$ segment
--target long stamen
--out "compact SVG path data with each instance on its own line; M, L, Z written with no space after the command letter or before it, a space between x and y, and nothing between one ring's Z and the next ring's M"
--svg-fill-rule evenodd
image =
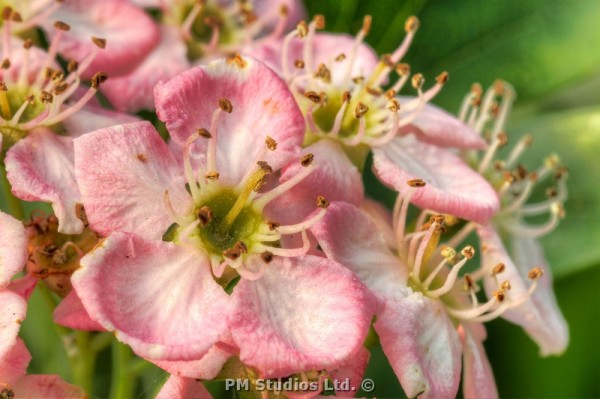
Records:
M551 218L546 224L532 226L522 223L523 222L506 224L505 227L515 234L527 237L540 237L547 234L556 228L561 218L564 217L564 209L560 203L554 203L551 208Z
M231 226L244 207L250 196L260 184L265 176L273 171L271 167L265 161L259 161L257 170L246 180L245 185L242 191L239 195L234 204L223 220L223 224L228 227Z
M413 267L410 273L415 280L420 281L420 272L426 250L429 246L431 240L436 229L440 227L439 223L432 223L424 237L421 241L417 250L414 262Z
M405 239L405 233L407 214L409 205L413 195L416 193L417 189L424 187L426 183L423 179L412 179L406 182L409 187L410 187L408 191L399 208L399 213L396 219L396 228L395 226L397 244L398 248L404 248L403 243Z
M360 31L356 37L349 55L348 60L348 64L343 81L348 81L352 72L352 68L357 55L357 52L359 47L368 33L371 27L372 18L370 15L366 15L363 20L363 25Z
M198 179L194 175L193 169L191 163L190 150L191 152L191 145L199 138L203 136L198 131L189 137L186 141L184 145L183 151L183 155L184 173L189 186L190 192L195 203L199 203L201 196L200 190L199 183Z
M428 292L428 296L436 298L441 296L449 292L453 287L456 281L459 272L466 262L474 256L474 249L469 246L464 248L461 252L464 256L463 259L453 266L449 274L446 279L445 283L439 288L435 290Z
M307 234L305 230L302 230L302 236L303 244L301 248L288 249L266 246L262 244L255 245L255 249L260 252L264 251L268 251L277 256L290 257L296 257L301 256L306 254L310 248L310 242L308 239Z
M232 111L232 106L228 99L220 99L219 102L219 106L213 113L211 121L210 129L209 131L211 135L207 151L207 174L212 174L218 176L217 165L217 124L221 115L223 110L229 113L233 112Z
M204 6L204 2L197 2L193 7L181 26L181 33L184 40L189 40L191 37L191 28L194 21L198 16L202 10Z
M13 126L17 125L21 117L25 111L28 106L33 103L33 96L27 96L29 97L25 98L24 102L17 111L11 120L10 119L9 125Z
M400 119L399 112L394 110L394 104L398 102L394 98L393 101L390 101L391 104L388 106L392 112L392 127L383 135L381 137L369 140L369 144L372 146L379 146L384 145L388 143L396 137L400 128Z
M342 96L342 104L336 115L333 126L330 132L330 136L335 137L337 136L340 130L345 112L351 100L351 95L349 91L345 91Z
M315 166L311 163L305 167L298 173L288 180L281 184L275 188L263 194L253 202L258 209L263 209L268 203L281 195L293 187L300 182L310 174L314 170Z
M308 229L313 226L321 220L324 216L329 203L324 197L320 196L317 199L317 205L320 211L318 212L310 218L300 223L292 225L281 226L277 228L280 234L294 234Z

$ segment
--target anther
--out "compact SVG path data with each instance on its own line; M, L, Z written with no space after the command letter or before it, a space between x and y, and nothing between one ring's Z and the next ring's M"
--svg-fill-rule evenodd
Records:
M468 245L461 250L461 254L466 258L468 259L472 259L473 258L475 254L475 250L472 246Z
M368 93L376 97L382 96L383 92L381 89L371 87L367 87L366 89L367 93Z
M411 16L406 20L405 25L405 31L408 33L414 33L419 28L420 24L420 23L419 19L415 16Z
M273 253L269 252L270 251L266 251L260 254L261 258L266 264L268 264L272 261L274 256Z
M465 282L465 286L467 290L470 290L474 288L474 281L472 277L469 274L465 274L464 277Z
M344 91L342 95L342 102L349 103L352 97L350 92L348 91Z
M8 91L8 89L6 83L4 81L0 81L0 91L4 91L4 92Z
M505 132L501 132L496 135L496 140L497 138L499 147L505 146L508 142L508 136Z
M321 96L317 93L313 91L308 91L304 93L304 96L312 102L316 104L319 104L321 101Z
M398 100L394 98L393 98L389 100L386 106L387 109L393 112L398 112L400 109L400 104Z
M1 66L2 69L6 69L10 68L11 64L10 60L7 58L6 58L2 61Z
M550 187L548 188L547 188L545 193L548 198L553 198L557 196L558 195L558 191L556 187Z
M105 49L106 45L106 39L103 38L93 37L91 39L94 44L99 48L101 49Z
M274 139L269 136L266 136L265 141L265 143L268 149L272 151L275 151L277 147L277 143Z
M248 253L248 250L246 245L243 241L240 240L239 242L238 240L234 246L234 249L236 249L240 251L240 253L245 254L243 253Z
M68 62L67 67L67 72L71 73L76 71L77 70L79 65L77 61L73 60L72 60Z
M386 67L390 68L394 68L395 66L395 64L392 58L391 54L385 54L380 57L380 62L382 62Z
M197 217L202 227L206 227L212 220L213 216L212 210L207 206L202 206L197 212Z
M80 219L85 227L88 227L89 223L87 215L84 207L82 203L77 203L75 207L75 213L78 219Z
M12 15L11 17L11 21L19 23L23 21L21 14L15 11Z
M231 55L226 58L226 63L235 65L240 68L244 68L247 64L247 62L241 57L239 53L234 53L236 54Z
M289 9L287 5L283 4L279 6L279 15L282 17L287 17L289 13Z
M419 178L415 178L417 179L412 179L407 181L407 184L411 187L420 188L425 186L426 184L427 183L423 180Z
M414 75L413 76L411 80L411 81L413 88L418 89L416 90L421 89L425 81L424 76L420 73L418 73Z
M219 106L224 112L228 113L232 113L233 109L233 107L231 103L228 99L219 99Z
M396 65L395 69L397 74L401 76L405 76L409 74L410 72L410 65L406 63L400 63Z
M494 276L503 272L504 272L505 268L505 264L503 263L499 263L493 267L492 270L492 275Z
M542 277L543 273L542 269L539 267L533 267L528 273L528 278L531 280L536 280Z
M7 6L3 8L2 12L2 16L3 20L8 20L11 18L13 11L11 7L9 6Z
M61 82L55 86L53 90L54 94L59 95L65 92L69 86L69 84L65 82Z
M98 90L101 84L108 80L108 75L104 72L98 72L92 76L91 83L92 88Z
M234 248L236 247L228 249L222 252L223 256L229 259L234 260L238 259L241 255L241 252L239 248Z
M280 227L280 223L277 222L269 219L265 221L270 231L273 231L279 227Z
M437 83L442 85L446 83L448 81L449 75L447 71L445 71L436 77L436 81Z
M316 201L317 207L322 208L320 209L325 209L329 207L330 203L324 196L318 195Z
M307 167L312 163L314 159L314 155L311 153L305 155L301 158L300 162L303 167Z
M32 47L33 43L31 39L26 39L23 44L23 47L26 49L30 49Z
M209 172L205 174L205 178L211 181L216 181L218 180L220 175L219 174L218 172L212 171L214 172Z
M502 303L505 299L505 295L504 291L500 290L498 290L494 292L493 295L498 303Z
M308 31L308 26L305 21L300 21L297 25L296 30L300 38L307 36L309 29Z
M53 101L53 96L52 94L48 92L43 90L40 94L40 101L43 103L52 103Z
M509 281L507 280L506 280L502 282L500 286L501 289L506 292L507 290L508 292L511 288L511 285Z
M62 71L58 70L57 70L53 72L51 76L51 80L56 81L60 81L64 79L64 74Z
M369 107L364 104L360 102L359 102L355 108L353 112L354 117L358 119L362 118L369 110Z
M320 63L322 64L319 64L315 73L314 72L314 77L322 79L323 81L327 83L331 82L331 73L330 71L324 63Z
M371 28L372 20L372 16L368 15L365 15L364 19L363 17L363 24L362 29L361 29L365 36L368 35L369 32Z
M273 170L271 166L265 161L257 161L257 164L261 169L263 171L267 174L269 174L273 173Z
M336 56L334 60L337 62L340 62L346 59L346 55L343 53L342 53L337 56Z
M556 203L551 204L550 211L551 209L552 214L556 215L560 218L564 218L565 216L565 211L563 206L562 203L558 202L554 202Z
M441 255L449 262L453 261L456 255L456 251L451 247L447 246L444 246L441 250Z
M321 30L325 28L325 18L323 15L319 14L314 16L313 21L315 24L316 29L317 29Z
M504 84L504 82L500 80L496 80L493 85L493 89L497 95L501 95L504 94L505 89Z
M365 80L364 76L358 76L353 78L352 77L352 82L356 84L360 84Z
M197 130L197 134L201 137L207 139L208 139L212 138L212 134L205 128L200 128Z
M57 21L54 23L54 27L57 29L64 31L69 31L70 29L70 25L62 21Z
M302 60L298 59L294 61L294 66L298 69L304 69L305 65L305 62Z
M392 89L388 89L385 94L387 98L391 100L391 99L395 97L397 93L396 91Z

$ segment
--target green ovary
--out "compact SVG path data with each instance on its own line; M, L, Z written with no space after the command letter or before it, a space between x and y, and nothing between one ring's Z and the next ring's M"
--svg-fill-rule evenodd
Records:
M31 94L28 88L17 87L13 86L6 92L0 92L0 114L5 121L10 121L25 101L26 97ZM15 126L9 126L4 122L0 127L0 132L3 137L3 149L7 150L19 140L26 136L27 132L19 128L19 125ZM36 99L33 104L28 105L25 111L19 119L19 124L28 122L38 116L44 109L44 105Z

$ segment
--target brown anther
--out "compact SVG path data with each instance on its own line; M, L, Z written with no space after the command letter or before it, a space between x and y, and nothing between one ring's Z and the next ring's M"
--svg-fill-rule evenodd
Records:
M324 196L319 195L316 200L316 204L318 208L325 209L329 207L330 203Z
M10 20L11 17L13 12L12 8L9 6L7 6L3 8L2 12L2 16L3 20Z
M224 257L234 260L238 259L241 255L241 251L237 248L234 247L226 250L222 253Z
M506 280L502 282L500 286L501 289L506 292L507 290L508 292L511 288L511 285L509 281L507 280Z
M219 99L219 102L218 102L220 109L227 113L232 113L233 109L233 107L231 103L228 99L226 99L222 98L224 99Z
M409 74L410 72L410 65L406 63L400 63L396 65L395 70L397 74L401 76L405 76Z
M0 66L2 69L6 69L10 68L11 64L10 60L7 58L5 58L2 62L1 66Z
M369 110L369 107L361 102L359 102L355 108L353 112L354 117L358 119L363 117Z
M346 55L343 53L341 53L337 56L336 56L334 60L337 62L340 62L346 59Z
M515 182L515 179L511 172L505 171L503 174L503 180L508 183L511 184Z
M249 25L253 23L258 20L258 17L256 13L250 10L248 10L244 9L243 11L242 9L243 22L247 25ZM223 22L219 19L212 18L210 23L207 22L207 25L214 26L221 26Z
M468 274L466 274L464 275L465 285L468 291L474 288L474 281L472 277Z
M559 167L556 171L554 177L555 180L558 181L568 176L568 168L564 167Z
M350 102L352 97L350 92L348 91L344 91L342 94L342 102L344 103L348 103Z
M449 75L447 71L444 71L435 78L437 83L441 85L444 85L448 80L449 79Z
M424 187L426 184L427 183L423 180L419 178L415 178L417 179L412 179L407 181L407 183L410 187L419 188Z
M558 202L554 202L556 203L551 204L550 209L552 213L556 215L560 218L564 218L565 216L565 211L563 206L562 203Z
M317 93L314 91L308 91L304 93L304 96L312 102L316 104L319 104L321 101L321 96Z
M504 94L505 88L504 82L500 80L496 80L493 84L493 88L496 94L500 96L500 95Z
M528 278L531 280L536 280L542 277L543 274L543 270L539 267L533 267L528 273Z
M208 15L203 18L203 22L207 25L213 27L218 27L222 26L223 22L220 18L210 15ZM254 21L256 19L256 15L251 11L242 8L241 12L245 22L247 23L251 23L254 17Z
M305 155L301 158L300 163L303 167L307 167L312 163L314 159L314 155L311 153Z
M476 82L477 83L473 83L471 87L471 93L476 97L481 97L483 93L483 88L481 84Z
M385 54L380 57L380 62L384 64L386 67L390 68L394 68L395 66L395 64L390 54Z
M45 104L48 103L52 103L53 101L53 95L50 93L44 90L40 93L40 95L39 97L41 102Z
M33 43L31 39L26 39L23 44L23 47L26 49L30 49L32 47Z
M136 156L136 157L139 161L143 163L147 163L148 162L148 158L146 154L140 153L139 152Z
M500 290L498 290L494 292L493 295L498 303L502 303L505 299L506 296L505 295L504 291Z
M11 21L19 23L23 21L21 14L15 11L12 15L11 17Z
M269 219L265 221L270 231L272 231L276 229L280 226L280 223L276 222L277 221L269 220Z
M211 181L217 181L219 178L220 174L218 172L212 171L214 172L209 172L205 174L205 178Z
M499 160L495 160L493 163L493 167L496 171L500 172L504 170L505 166L505 164L503 161Z
M530 134L525 134L527 135L523 136L522 140L525 146L528 147L533 143L534 139L532 135Z
M363 19L363 25L361 29L365 35L369 35L368 34L371 28L372 20L372 16L370 15L365 15Z
M77 218L81 220L84 226L84 227L88 227L89 223L86 212L84 207L82 203L77 203L75 207L75 213Z
M315 73L314 72L314 77L317 78L321 79L325 82L327 83L331 82L331 73L330 71L324 63L320 63L322 64L319 64Z
M235 65L241 69L245 68L247 64L246 60L243 59L239 53L234 53L236 54L231 55L226 58L226 63Z
M417 89L417 90L422 88L424 84L425 80L423 75L420 73L416 73L418 74L413 75L411 81L413 88Z
M496 136L496 141L497 139L499 148L505 146L508 142L508 135L504 132L499 132Z
M298 69L304 69L305 67L305 62L303 60L299 59L298 59L294 61L294 66Z
M301 38L305 37L308 33L308 26L305 21L301 21L297 24L296 29L297 32L299 37Z
M531 172L530 172L528 176L530 181L535 182L538 180L539 176L537 172L533 171Z
M528 173L527 169L523 166L524 165L519 164L514 172L514 175L517 180L522 180L527 177Z
M362 83L365 79L364 76L358 76L353 78L352 79L353 83L358 84Z
M197 134L201 137L207 139L208 139L212 138L212 134L205 128L200 128L197 130Z
M551 187L547 188L545 193L548 198L553 198L557 196L558 195L558 191L557 191L556 187Z
M106 39L92 36L91 40L97 47L101 49L105 49L106 45Z
M393 112L398 112L400 109L400 104L398 100L394 98L393 98L389 100L386 106L387 109Z
M234 249L238 249L242 254L244 253L248 253L248 250L246 244L242 241L240 240L239 242L238 240L234 246Z
M376 97L380 97L383 93L383 92L381 89L377 88L367 87L366 89L367 93L368 93Z
M260 255L262 260L267 264L268 264L272 261L274 256L271 252L267 251L265 251Z
M73 60L72 60L68 62L67 67L67 72L71 73L76 71L77 70L79 65L77 61Z
M499 114L499 110L500 108L498 103L494 101L494 102L491 103L490 110L490 114L493 116L491 117L497 118Z
M0 81L0 91L4 91L4 92L8 91L8 89L6 83L4 81Z
M276 140L275 140L269 136L266 136L265 141L265 143L268 149L272 151L275 151L277 148L277 144Z
M207 206L203 206L197 210L197 217L199 221L199 223L201 227L205 227L211 222L213 218L213 214L211 209Z
M385 93L386 97L391 100L391 99L395 98L395 97L397 93L396 91L392 89L388 89Z
M57 29L64 31L69 31L70 29L70 25L62 21L57 21L54 23L54 27Z
M70 85L66 82L60 82L54 86L53 91L54 94L59 95L65 92L69 86Z
M450 261L454 259L456 255L456 251L451 247L447 246L442 247L442 248L440 252L443 257L448 261Z
M34 95L29 95L25 97L25 101L27 101L30 105L34 104L35 100L35 99Z
M405 31L408 33L413 33L419 28L420 24L420 23L419 19L415 16L411 16L406 20L405 25Z
M15 395L13 390L7 386L4 386L0 391L0 398L7 399L13 399Z
M492 275L496 275L504 272L505 268L505 264L503 263L499 263L493 267L492 270Z
M265 161L257 161L257 165L261 168L260 169L268 174L273 173L273 170L271 166Z
M50 77L52 81L62 81L64 78L64 74L63 72L59 70L54 70Z
M282 17L287 17L289 13L289 9L287 5L283 4L279 6L279 15Z
M108 80L109 76L104 72L98 72L92 76L91 81L91 85L94 89L98 90L101 84Z
M315 24L316 29L317 29L321 30L325 28L325 19L324 15L318 14L314 16L313 21Z

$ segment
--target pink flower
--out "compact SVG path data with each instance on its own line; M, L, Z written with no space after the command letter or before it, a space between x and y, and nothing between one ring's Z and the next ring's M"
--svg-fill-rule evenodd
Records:
M87 396L81 388L64 382L58 375L26 375L26 370L31 358L31 356L22 340L18 339L5 355L0 357L0 397L7 398L67 398L71 399L78 398L86 398Z
M190 70L155 88L158 113L175 141L183 147L183 168L150 124L143 122L100 130L75 140L76 175L92 229L109 237L82 260L83 267L73 275L74 286L87 310L108 330L117 332L119 339L128 344L140 355L171 369L180 369L183 376L198 378L194 363L202 360L216 347L238 356L243 363L270 377L286 376L298 370L322 369L338 364L358 351L369 327L371 304L368 294L352 274L337 263L306 254L310 246L305 231L326 213L327 200L318 196L315 214L306 219L301 214L289 225L266 219L272 201L309 176L315 167L311 153L299 158L299 148L304 131L302 116L286 86L272 71L254 60L237 56ZM276 186L268 176L291 162L303 164L298 173ZM299 233L303 236L301 247L277 246L283 236ZM290 215L297 214L293 207L288 209ZM223 288L234 291L229 297Z

